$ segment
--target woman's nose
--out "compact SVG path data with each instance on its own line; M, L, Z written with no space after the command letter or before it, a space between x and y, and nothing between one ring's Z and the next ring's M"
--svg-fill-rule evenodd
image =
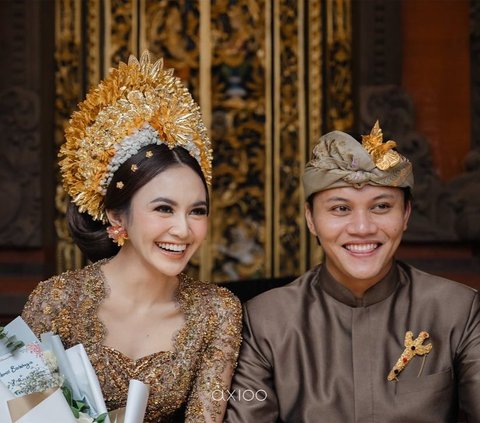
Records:
M173 220L172 225L170 228L169 232L173 235L174 235L180 238L186 238L189 234L190 229L189 226L187 218L184 216L176 216Z

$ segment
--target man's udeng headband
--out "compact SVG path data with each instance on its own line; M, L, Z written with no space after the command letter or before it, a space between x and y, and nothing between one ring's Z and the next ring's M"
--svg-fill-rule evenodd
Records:
M304 189L306 198L317 192L333 188L346 187L352 186L356 188L361 188L367 184L379 186L402 187L413 188L414 181L411 163L403 156L392 149L397 145L394 141L383 142L383 136L382 131L377 120L369 135L362 136L362 145L349 135L340 131L333 131L321 137L319 143L314 147L312 159L307 163L303 178Z

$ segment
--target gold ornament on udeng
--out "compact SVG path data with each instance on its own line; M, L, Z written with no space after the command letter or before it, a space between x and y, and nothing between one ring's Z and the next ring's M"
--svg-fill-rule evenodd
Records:
M383 140L383 134L377 119L369 135L362 135L362 144L363 146L371 156L377 168L384 171L398 164L402 158L399 153L393 150L397 145L395 141L391 140L384 143Z

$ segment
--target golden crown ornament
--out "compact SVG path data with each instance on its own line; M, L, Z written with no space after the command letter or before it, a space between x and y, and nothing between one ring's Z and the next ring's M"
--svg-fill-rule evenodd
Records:
M144 146L156 144L166 144L170 149L179 146L184 147L199 163L206 180L210 185L212 153L210 141L198 107L188 91L177 77L173 76L173 69L164 69L162 59L152 63L150 55L146 50L139 60L131 55L127 63L121 62L117 68L113 68L108 75L98 86L91 89L83 102L78 105L79 110L74 112L65 133L66 140L60 150L60 168L63 179L63 186L81 212L86 212L95 220L107 221L103 204L107 188L116 170L127 160L134 155Z

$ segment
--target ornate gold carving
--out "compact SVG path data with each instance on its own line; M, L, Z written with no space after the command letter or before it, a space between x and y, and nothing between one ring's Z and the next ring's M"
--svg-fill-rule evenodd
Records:
M273 277L273 252L274 248L273 241L273 211L274 207L273 202L273 140L274 133L277 134L273 127L277 127L275 118L273 111L276 106L276 98L273 94L276 90L277 86L273 87L271 82L274 74L274 66L271 59L273 57L274 45L274 38L271 30L268 29L268 23L273 22L273 14L274 12L272 2L268 1L265 4L265 67L265 78L267 82L265 85L265 133L266 140L265 145L265 179L264 192L265 214L265 233L266 233L264 246L265 250L265 268L264 277Z
M86 64L87 70L87 88L96 85L100 80L100 7L101 3L97 0L88 0L87 9L87 18L86 22L87 28L86 32L87 42Z
M335 129L345 131L351 129L353 122L352 77L352 35L351 12L351 0L329 0L325 2L326 8L326 20L327 24L326 29L327 34L326 69L326 79L325 84L327 96L327 130Z
M275 149L275 159L274 178L276 182L274 196L276 203L274 210L274 244L276 249L274 259L274 276L291 275L297 274L301 271L302 253L300 249L302 234L305 230L303 222L303 202L300 191L301 182L300 178L305 160L305 134L301 126L304 121L302 114L304 108L303 97L299 94L304 88L301 83L300 76L304 69L302 61L303 56L302 51L304 47L299 41L304 29L300 6L295 0L279 0L275 5L277 11L274 23L274 31L278 32L278 64L279 90L274 94L278 96L276 103L278 110L274 111L279 117L278 138L274 139Z
M308 126L308 139L307 157L322 134L323 121L322 96L322 83L323 85L322 71L324 59L322 52L323 35L322 14L322 0L310 0L308 3L308 49L307 53L308 63L308 88L307 92L308 100L308 114L307 118ZM309 254L305 256L306 263L306 267L309 268L321 262L322 258L322 249L317 245L317 241L313 236L309 236L309 241L308 246Z
M105 31L104 61L105 65L104 74L102 77L106 75L111 66L115 66L121 61L126 62L131 54L139 56L137 47L138 43L138 0L109 0L103 2L105 18L105 23L104 27Z
M64 138L64 129L72 112L83 95L81 69L81 31L80 27L82 8L82 2L78 0L57 0L55 5L56 9L56 23L55 36L56 62L55 89L56 93L55 114L55 124L54 139L57 146L62 145ZM57 272L80 267L84 263L77 247L73 244L67 229L65 214L68 202L59 182L57 188L56 203L57 217L55 221L55 226L58 239L56 249ZM57 173L58 182L61 178Z
M194 98L198 101L199 93L199 18L200 11L197 2L192 2L185 0L181 0L173 2L169 0L144 0L144 27L141 28L141 32L144 36L147 48L158 57L163 57L167 68L174 68L176 76L180 77L188 87Z
M265 275L265 242L271 234L265 232L265 206L264 187L267 182L265 178L265 83L265 5L264 1L250 2L237 2L230 0L218 0L211 4L212 56L212 112L211 135L215 158L213 180L214 193L212 200L212 246L214 250L212 276L215 281L259 277Z

